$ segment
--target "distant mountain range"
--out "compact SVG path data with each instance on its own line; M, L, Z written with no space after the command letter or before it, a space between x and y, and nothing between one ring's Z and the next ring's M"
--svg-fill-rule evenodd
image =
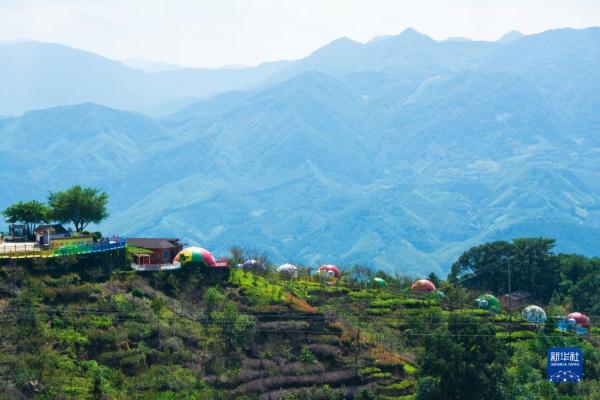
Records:
M0 85L3 89L0 93L0 115L17 115L30 110L92 102L116 108L162 114L164 108L174 103L181 105L193 99L201 99L225 91L253 88L289 63L285 61L263 64L257 67L211 69L187 68L141 59L133 59L123 62L111 60L89 52L58 44L22 41L17 43L0 45Z
M180 69L185 68L175 64L167 63L151 60L141 57L134 57L123 60L122 63L129 67L150 73L154 73L167 71Z
M30 43L1 47L0 80L15 89L30 77L49 81L37 84L38 95L31 93L12 103L6 91L0 92L4 112L47 102L94 95L102 105L87 103L28 112L19 117L0 118L0 159L5 167L0 170L0 209L17 199L44 198L47 192L80 183L104 189L111 195L111 217L100 229L132 235L178 236L223 254L233 244L266 251L278 262L365 264L410 274L443 273L460 252L482 241L528 235L557 237L560 251L600 255L600 157L600 28L552 30L535 35L510 34L495 42L455 40L437 41L410 29L397 36L383 37L363 44L342 38L300 60L270 64L255 68L216 70L177 69L151 74L84 52L54 45ZM168 88L187 87L188 101L179 102L181 91L170 99L180 110L159 118L121 109L150 108L149 98L159 99L158 82ZM220 78L231 72L242 78L205 88L201 82L212 73ZM20 70L25 54L38 54L27 71ZM222 93L200 101L188 100L208 96L210 91ZM139 90L147 97L127 96ZM63 81L53 81L55 74L63 74ZM121 99L118 105L101 99ZM82 85L80 92L65 89ZM82 67L93 61L97 68Z

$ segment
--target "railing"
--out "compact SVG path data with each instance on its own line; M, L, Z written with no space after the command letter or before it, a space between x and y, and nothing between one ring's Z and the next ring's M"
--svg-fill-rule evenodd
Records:
M12 253L32 251L40 251L39 247L34 243L2 243L0 246L0 253Z
M170 264L172 263L152 264L138 264L132 262L131 265L132 268L137 271L154 271L171 270L178 269L181 267L180 263L176 263Z
M37 258L54 257L59 256L85 254L109 251L125 247L127 239L119 237L115 237L101 242L89 245L67 245L56 249L42 250L37 244L31 243L0 244L0 258Z

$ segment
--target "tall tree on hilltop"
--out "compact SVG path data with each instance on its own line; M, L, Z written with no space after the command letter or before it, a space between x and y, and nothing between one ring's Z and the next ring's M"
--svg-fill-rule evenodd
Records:
M76 185L62 192L50 193L48 200L50 208L50 215L52 219L65 223L70 222L74 225L76 232L80 233L91 223L98 223L106 218L108 215L107 209L108 195L100 190L92 188L83 188L78 185Z
M5 209L2 213L8 223L21 223L26 225L30 234L33 232L38 224L48 221L48 209L46 205L35 200L24 202L21 201L12 205Z
M453 282L465 280L464 285L470 287L484 289L493 293L497 294L506 292L507 286L507 276L506 259L512 257L513 251L513 247L511 243L506 241L495 241L474 247L463 253L456 262L452 265L450 273L448 277L448 281Z
M551 253L555 243L555 239L541 238L516 238L512 242L502 241L495 241L471 248L460 256L458 260L452 265L448 280L452 282L461 282L464 286L492 292L496 294L503 294L508 292L508 263L510 259L512 290L521 290L531 293L535 298L545 302L549 300L560 280L559 259Z

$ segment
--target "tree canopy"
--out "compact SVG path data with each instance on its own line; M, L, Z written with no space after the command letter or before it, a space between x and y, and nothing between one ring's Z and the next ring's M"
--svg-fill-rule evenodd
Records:
M92 188L83 188L78 185L76 185L62 192L50 193L48 201L51 210L50 214L52 219L65 223L69 222L74 225L76 232L81 232L91 223L98 223L108 216L107 207L108 195L100 190Z
M504 294L508 292L508 265L510 261L512 290L522 290L531 293L534 297L543 301L548 301L559 280L559 263L557 257L551 253L556 240L548 238L518 238L511 242L503 241L496 241L474 247L462 254L458 261L453 264L448 279L452 282L463 282L465 286L490 291L496 294Z
M420 353L417 361L421 369L417 396L418 400L449 399L502 399L502 385L505 380L504 373L504 365L507 361L508 355L501 342L496 338L493 323L477 321L473 316L452 314L449 319L447 325L438 328L433 334L425 336L423 344L424 350Z
M20 201L6 208L2 213L8 223L21 223L26 225L30 233L34 231L36 226L41 223L48 221L48 207L42 203L35 200L24 202Z

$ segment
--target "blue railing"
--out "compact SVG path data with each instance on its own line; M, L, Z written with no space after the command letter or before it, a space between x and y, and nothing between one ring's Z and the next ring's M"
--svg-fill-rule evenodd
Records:
M122 237L115 237L110 239L106 239L98 243L83 245L71 245L63 246L55 250L55 255L76 254L86 254L91 253L108 251L120 248L124 248L126 245L126 239Z
M0 250L0 258L25 258L52 257L66 255L70 255L85 254L115 250L121 248L125 248L126 244L126 238L117 236L110 238L105 238L100 242L94 244L78 245L67 245L54 249L40 249L35 243L28 247L28 244L15 244L13 248L3 246Z

